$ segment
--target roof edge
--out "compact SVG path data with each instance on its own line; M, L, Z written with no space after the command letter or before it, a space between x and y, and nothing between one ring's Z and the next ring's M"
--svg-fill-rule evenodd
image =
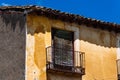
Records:
M64 12L58 11L60 10L55 10L53 9L40 6L33 5L29 5L27 6L2 6L0 7L0 11L3 12L9 11L10 12L14 11L17 12L17 11L24 12L27 14L36 13L38 15L42 15L46 16L50 18L56 19L60 19L60 20L72 23L76 23L80 25L83 24L90 26L92 26L96 28L106 29L110 31L120 32L120 24L113 23L111 22L107 22L103 21L90 18L88 18L78 15Z

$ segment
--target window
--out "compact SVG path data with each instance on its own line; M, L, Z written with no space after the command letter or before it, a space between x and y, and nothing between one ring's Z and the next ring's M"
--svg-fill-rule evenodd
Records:
M73 46L73 32L63 30L55 29L53 27L52 32L52 46L53 54L52 52L53 58L53 63L55 68L67 69L69 69L67 70L72 69L72 67L74 63L74 59L72 58L74 58L74 54L73 49L74 51Z
M81 75L85 74L84 61L85 63L85 56L84 52L81 52L77 49L81 49L79 47L79 36L74 34L79 34L78 30L74 31L75 32L65 30L55 29L57 28L52 28L52 41L51 39L52 43L51 46L50 46L46 48L47 60L47 71L60 71L65 72L80 73Z

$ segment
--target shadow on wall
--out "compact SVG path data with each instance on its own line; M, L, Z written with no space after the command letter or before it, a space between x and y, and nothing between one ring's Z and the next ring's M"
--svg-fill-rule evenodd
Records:
M69 75L71 74L67 75L64 73L65 74L60 73L62 74L58 73L60 74L54 73L48 73L47 76L47 80L62 80L60 79L67 80L82 80L82 76L73 76L73 74Z
M82 40L89 43L94 44L98 46L112 48L116 48L117 46L116 47L117 39L117 33L113 32L110 32L106 30L99 29L88 27L87 27L83 25L84 26L80 27L80 40Z

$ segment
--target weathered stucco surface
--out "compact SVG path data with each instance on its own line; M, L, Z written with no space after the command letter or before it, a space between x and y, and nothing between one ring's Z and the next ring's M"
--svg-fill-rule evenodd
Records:
M30 16L27 17L27 25L28 23L27 32L27 38L26 42L27 42L26 48L27 50L26 49L27 61L26 59L27 67L27 80L46 80L46 57L45 44L46 42L44 41L48 41L50 40L46 40L45 37L46 37L45 34L46 34L50 34L46 32L47 27L49 27L49 22L48 24L47 18L35 16L30 15ZM48 36L50 35L46 35ZM50 43L49 41L48 43Z
M25 80L25 43L26 45L25 41L26 37L25 28L25 18L26 18L22 13L17 14L17 13L10 14L2 13L4 14L0 14L0 80Z
M82 76L82 80L117 80L117 75L116 56L116 33L112 32L109 32L104 30L87 27L84 25L79 25L72 23L63 22L59 20L54 20L46 18L47 17L32 15L32 14L27 16L27 32L27 47L26 45L27 51L26 50L27 54L27 80L34 80L32 79L41 80L46 80L46 76L48 79L49 80L80 80L81 77L77 77L73 75L69 76L65 76L63 72L62 76L61 74L51 73L46 72L46 53L45 48L49 46L51 46L51 28L54 27L60 29L62 29L77 32L73 30L77 27L77 28L79 31L79 39L77 43L79 42L79 51L85 52L85 75ZM72 30L67 28L69 28L70 27L74 29ZM78 39L77 37L76 39ZM80 43L79 41L80 39Z
M86 71L85 73L87 73L83 76L83 80L89 80L87 79L92 80L117 80L117 74L116 57L116 35L115 33L102 30L97 29L89 28L83 25L84 26L80 27L80 37L81 35L80 41L81 39L80 44L81 48L79 49L85 52L85 54L86 60L85 58L86 63L85 67Z

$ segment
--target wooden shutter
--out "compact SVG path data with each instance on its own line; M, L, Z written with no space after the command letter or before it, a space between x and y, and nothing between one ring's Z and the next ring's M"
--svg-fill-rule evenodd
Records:
M73 66L73 32L62 30L56 29L52 29L52 36L53 44L53 48L54 52L53 50L54 54L53 52L54 56L53 59L54 57L53 61L54 59L54 64L60 65L63 66Z

